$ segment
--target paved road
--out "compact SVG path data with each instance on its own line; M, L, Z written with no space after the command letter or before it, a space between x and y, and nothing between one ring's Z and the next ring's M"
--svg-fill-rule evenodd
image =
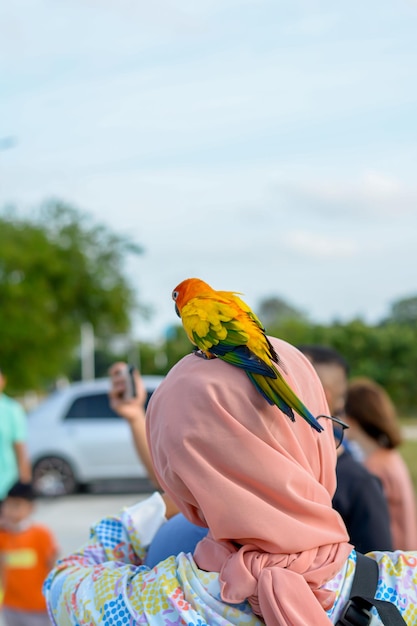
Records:
M130 505L146 497L146 495L135 495L131 494L115 495L82 494L63 498L37 501L36 519L46 524L54 533L61 548L61 553L66 554L73 551L88 539L90 525L107 515L116 513L124 506Z

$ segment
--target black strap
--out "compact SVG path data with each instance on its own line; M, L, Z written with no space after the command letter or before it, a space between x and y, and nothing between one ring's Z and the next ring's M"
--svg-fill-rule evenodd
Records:
M382 622L386 626L407 626L397 607L391 602L382 600L378 600L374 598L378 582L379 570L377 562L372 559L357 552L357 562L349 600L345 607L341 616L336 626L367 626L371 623L372 617L371 609L374 605L378 612Z
M350 598L357 596L374 596L377 588L379 569L376 561L356 551L357 560L353 583L350 594Z

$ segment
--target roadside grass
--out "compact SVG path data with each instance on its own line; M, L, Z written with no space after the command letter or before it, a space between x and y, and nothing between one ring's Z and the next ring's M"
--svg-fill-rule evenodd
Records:
M404 459L408 467L413 483L417 499L417 439L412 439L405 439L398 450ZM400 419L401 425L406 428L411 426L415 428L417 433L417 415L406 416L401 416Z
M399 451L404 459L409 469L413 483L417 498L417 440L406 439L400 447Z

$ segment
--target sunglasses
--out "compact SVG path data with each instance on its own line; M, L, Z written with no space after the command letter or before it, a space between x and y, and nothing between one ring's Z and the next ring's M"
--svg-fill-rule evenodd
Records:
M343 441L344 437L344 431L349 428L348 424L347 424L337 417L325 415L320 415L316 418L320 423L320 419L321 420L327 419L332 421L334 436L337 450L340 447Z

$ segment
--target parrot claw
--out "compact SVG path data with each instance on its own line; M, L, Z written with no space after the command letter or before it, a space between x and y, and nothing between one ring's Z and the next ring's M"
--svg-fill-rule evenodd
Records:
M208 360L212 359L217 358L216 355L211 354L210 352L206 352L202 350L198 349L196 349L195 351L194 349L194 354L199 357L204 359Z

